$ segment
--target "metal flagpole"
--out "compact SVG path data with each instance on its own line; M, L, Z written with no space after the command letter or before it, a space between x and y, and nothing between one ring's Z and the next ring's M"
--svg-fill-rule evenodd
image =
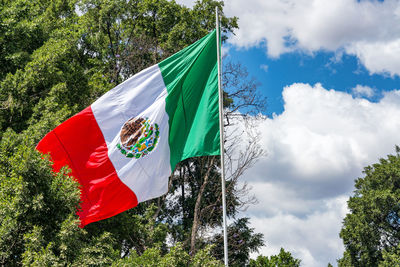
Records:
M220 39L220 30L218 12L218 7L215 8L216 16L216 28L217 50L218 76L219 101L219 115L220 137L220 148L221 174L222 195L223 213L223 221L224 243L224 260L225 266L228 266L228 246L227 233L226 210L225 183L225 177L224 154L224 137L223 102L223 93L221 80L222 70L221 65L220 44L221 46Z

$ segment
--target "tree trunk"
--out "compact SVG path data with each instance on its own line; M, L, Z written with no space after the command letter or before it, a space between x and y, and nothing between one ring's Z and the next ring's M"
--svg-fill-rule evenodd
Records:
M191 252L193 256L195 253L195 244L197 235L198 227L199 227L200 213L201 213L200 208L201 203L203 194L207 184L208 184L210 172L212 168L215 158L215 156L212 156L208 165L207 163L208 168L198 194L197 197L194 210L194 215L192 228L191 237Z

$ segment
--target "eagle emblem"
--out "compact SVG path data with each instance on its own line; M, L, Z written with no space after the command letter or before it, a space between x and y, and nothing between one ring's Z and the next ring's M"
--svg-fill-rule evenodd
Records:
M124 155L129 158L134 158L138 159L148 154L153 151L158 142L159 136L159 128L158 124L151 124L151 121L147 118L135 117L128 120L122 127L120 133L120 139L116 146L120 151Z

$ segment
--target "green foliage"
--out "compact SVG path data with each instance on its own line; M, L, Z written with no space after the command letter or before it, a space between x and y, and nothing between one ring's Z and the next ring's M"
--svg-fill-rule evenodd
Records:
M63 24L72 15L74 8L74 1L57 1L43 0L39 1L19 0L5 0L1 1L0 18L0 79L4 78L7 73L14 73L18 69L22 68L31 60L31 56L34 51L42 46L49 37L52 30L54 30L59 24ZM56 19L60 16L63 16L63 20Z
M222 261L224 257L223 250L222 221L221 180L218 169L218 164L211 163L208 156L186 160L180 163L178 167L179 171L172 177L169 200L165 204L160 215L160 219L168 223L169 231L173 242L181 242L187 250L195 250L204 248L209 244L215 244L212 253L214 257ZM254 232L254 229L249 227L249 218L241 218L234 221L228 228L229 264L233 266L243 266L248 263L251 252L256 252L264 243L262 234ZM240 200L232 181L227 181L226 185L227 205L227 215L234 217L238 212L240 204ZM194 219L196 212L194 208L199 197L203 185L205 189L198 207L198 220L199 228L203 231L207 231L207 229L218 229L218 231L213 230L206 238L195 238L194 247L189 247L193 232L192 231L195 223ZM204 184L205 181L204 176L209 170L209 178L207 184Z
M379 263L379 267L387 267L398 266L400 262L400 245L397 245L397 247L394 247L386 249L382 251L382 256L383 260L380 262Z
M140 256L134 251L128 256L114 263L113 266L137 266L150 267L154 266L167 267L205 266L218 267L224 265L211 256L211 247L206 247L205 249L201 250L193 257L192 257L184 250L182 245L179 243L174 246L175 247L170 248L169 252L162 256L161 249L157 248L158 247L148 249Z
M237 18L228 18L223 15L223 1L199 0L191 10L172 1L157 0L1 0L0 5L0 233L0 265L64 266L69 265L96 266L141 264L145 266L220 266L222 236L214 234L207 238L197 237L196 248L192 253L188 254L196 199L203 182L202 175L206 169L202 161L189 163L194 164L193 181L186 177L182 182L191 192L181 198L160 199L141 204L136 208L106 220L91 224L84 229L79 228L76 210L79 206L79 186L69 174L67 167L57 174L52 172L49 158L38 153L34 147L44 135L61 123L87 106L104 93L137 72L162 60L202 37L215 27L215 6L220 10L223 39L237 27ZM232 263L241 265L248 262L250 252L255 251L263 244L262 236L247 226L249 219L239 219L230 226L229 235L234 243L230 256ZM218 229L221 225L221 198L215 193L220 187L217 162L213 163L210 183L206 185L200 205L199 228ZM235 216L241 203L232 181L227 183L228 215ZM174 180L171 187L170 196L181 190L180 180ZM233 108L235 99L227 94L228 106Z
M350 213L346 215L340 235L343 240L346 249L343 258L338 261L340 266L389 266L391 262L396 262L400 254L399 248L400 236L400 163L399 148L397 147L397 155L388 155L386 159L380 159L379 163L374 164L365 168L364 171L365 177L356 179L354 196L350 197L348 204Z
M231 266L244 266L249 263L250 257L250 253L254 252L258 252L258 248L264 244L263 238L263 234L254 232L254 229L248 226L249 222L249 218L240 218L228 226L228 255L229 261ZM214 238L213 243L217 244L213 251L216 258L223 258L223 238L222 234L217 234Z
M106 228L118 242L115 243L115 249L119 249L123 256L129 255L130 251L134 251L140 255L144 253L149 248L155 246L163 252L166 251L165 241L167 237L168 231L167 225L164 223L156 221L155 214L156 216L157 209L154 205L146 206L143 203L136 208L125 212L111 218L93 223L84 228L92 235L100 235Z
M77 33L64 29L57 31L57 36L49 39L39 48L34 51L31 56L31 61L25 65L24 69L18 69L14 74L8 73L5 78L0 83L0 97L2 108L0 111L1 126L3 130L10 127L19 132L27 127L30 120L34 123L44 114L56 112L60 108L64 106L69 106L74 111L73 106L78 106L78 110L83 108L89 103L83 100L88 99L88 91L87 82L82 64L79 58L81 52L77 50Z
M10 130L3 134L0 146L0 265L20 265L53 266L76 263L85 265L89 262L99 265L109 262L116 256L111 247L113 241L110 235L106 233L88 238L87 232L78 227L78 219L75 213L80 201L78 184L68 176L68 171L65 167L60 173L52 173L50 162L44 158L32 147L32 142L27 135L18 135ZM99 258L99 253L104 258Z
M250 262L249 267L299 267L301 262L300 260L293 257L290 252L286 252L282 247L279 254L277 255L273 255L269 257L265 256L258 256L256 260L251 259Z
M218 208L222 205L219 195L214 192L220 192L221 184L221 180L218 171L217 166L208 162L205 157L182 161L180 164L186 170L181 170L179 175L172 179L171 192L180 192L171 197L171 200L165 208L162 218L166 220L169 225L172 238L177 242L183 242L187 239L193 224L194 208L200 189L204 180L204 176L209 168L211 168L209 181L205 188L203 200L200 205L200 209L204 209L204 217L202 221L202 225L212 227L221 225L222 221L222 210ZM229 215L235 214L235 207L231 207L228 211Z

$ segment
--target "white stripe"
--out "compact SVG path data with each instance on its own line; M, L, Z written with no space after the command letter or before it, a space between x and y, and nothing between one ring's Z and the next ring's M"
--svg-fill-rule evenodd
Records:
M168 121L168 116L165 110L165 100L167 93L165 85L158 65L155 65L140 72L108 92L96 101L91 107L97 122L102 132L108 147L108 155L115 168L120 179L125 184L136 194L139 202L154 198L166 193L168 185L168 178L171 172L170 163L170 153L168 141L169 126ZM157 123L159 126L160 136L157 144L154 150L147 155L139 159L131 158L126 158L116 146L120 139L120 131L125 122L134 117L150 118L152 124Z

